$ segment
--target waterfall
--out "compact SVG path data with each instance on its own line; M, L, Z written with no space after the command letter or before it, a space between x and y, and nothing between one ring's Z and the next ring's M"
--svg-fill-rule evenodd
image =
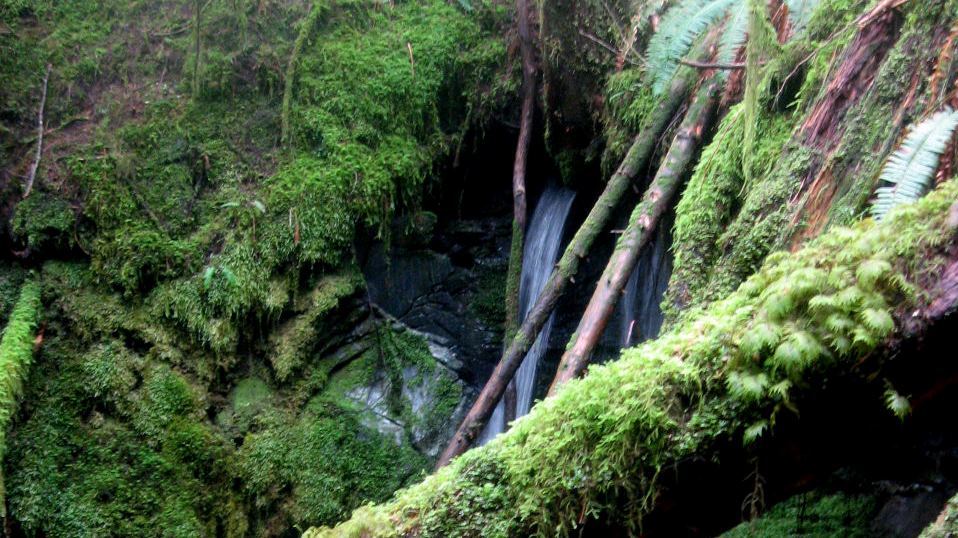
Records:
M574 191L549 185L539 199L526 232L519 294L520 322L525 319L550 276L559 255L564 226L575 195ZM525 356L514 378L516 385L516 419L531 410L537 367L548 346L549 337L554 319L554 312L543 327L536 340ZM506 429L504 402L500 400L479 439L479 445L484 444Z
M663 218L657 228L656 233L637 262L626 285L620 305L620 345L624 348L657 336L663 322L663 316L660 305L667 287L672 268L672 259L668 250L671 242L670 231L672 224L672 218Z

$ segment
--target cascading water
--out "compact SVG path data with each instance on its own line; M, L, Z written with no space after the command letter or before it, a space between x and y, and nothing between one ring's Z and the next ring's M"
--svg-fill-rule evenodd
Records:
M542 194L537 204L526 232L519 294L520 322L525 319L548 279L558 258L565 223L575 195L574 191L550 185ZM546 351L554 318L554 313L545 324L524 358L514 378L516 385L516 419L527 413L531 407L538 363ZM500 400L479 439L479 445L484 444L506 429L504 401Z
M672 223L670 218L663 218L647 248L638 261L629 278L620 305L620 344L623 348L656 337L664 320L660 304L666 290L672 269L672 259L668 251L671 242L670 231Z

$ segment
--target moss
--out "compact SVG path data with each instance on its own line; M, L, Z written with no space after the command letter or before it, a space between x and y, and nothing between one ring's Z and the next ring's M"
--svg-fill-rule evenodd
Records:
M36 192L26 199L18 203L12 226L14 235L22 239L30 249L35 251L68 249L73 243L72 239L75 217L73 212L64 200L54 197L42 192Z
M5 325L18 299L21 287L28 274L26 270L18 266L14 265L0 264L0 324Z
M31 280L24 283L20 291L20 295L4 328L0 342L0 464L7 451L6 434L18 404L18 400L23 391L23 385L33 358L34 335L41 314L40 287L37 282ZM4 474L0 472L0 504L5 500ZM0 508L0 515L5 516L5 508Z
M767 536L792 537L827 538L840 535L855 538L865 538L874 536L874 532L869 526L878 507L875 497L870 495L852 495L840 493L829 494L814 492L809 494L799 495L776 505L768 512L752 522L745 522L721 535L722 538L742 538Z
M919 538L947 538L958 533L958 495L949 499L944 508L936 520L923 530Z
M765 112L759 116L752 158L746 163L741 152L744 142L744 120L743 105L738 105L729 112L712 142L706 148L677 206L674 236L675 261L667 298L664 304L668 318L673 321L681 309L723 297L757 269L766 254L776 246L786 218L790 216L786 202L792 191L797 173L803 166L802 152L794 146L789 151L787 142L797 119L797 114ZM745 166L752 167L752 184L746 182Z
M229 536L240 536L245 532L235 516L241 505L230 491L232 449L216 437L203 422L195 390L183 376L165 366L151 365L117 341L98 343L84 353L76 353L77 341L60 334L48 337L28 386L32 411L18 430L6 467L9 478L11 514L27 533L63 536L150 536L160 527L169 536L192 536L212 534L220 527ZM144 380L139 390L128 390L140 377Z
M289 519L286 525L302 528L310 525L331 523L340 520L354 508L366 502L383 500L408 479L424 468L425 460L410 448L397 446L392 440L362 426L355 411L329 404L325 399L312 401L297 418L281 413L266 419L266 425L262 431L248 436L241 451L241 467L248 491L260 507L267 507L276 500L276 491L291 487L292 495L286 508Z
M782 253L771 256L760 270L729 297L706 308L656 340L625 350L620 360L592 368L588 377L568 383L558 394L540 403L508 432L483 447L472 450L421 483L398 494L390 503L356 512L353 519L336 528L310 531L308 536L397 535L441 536L564 535L573 532L582 517L600 519L609 525L635 526L652 509L660 470L703 449L711 443L774 434L775 414L791 407L801 408L802 397L816 389L808 384L811 376L846 376L894 330L890 302L909 312L920 300L912 284L933 270L946 247L939 236L958 190L958 181L952 181L916 204L904 208L879 225L867 220L850 229L834 229L793 255ZM745 390L740 380L762 374L769 380L756 391ZM393 528L382 528L384 519L391 517Z
M318 340L322 339L326 336L322 323L327 315L341 304L344 299L354 294L361 281L361 276L354 273L324 276L307 296L302 314L283 325L271 336L273 352L270 358L276 378L281 382L286 380L292 372L301 367Z
M488 327L495 328L503 327L505 322L505 282L506 276L502 271L491 268L480 268L478 278L477 293L470 303L470 308L474 315Z

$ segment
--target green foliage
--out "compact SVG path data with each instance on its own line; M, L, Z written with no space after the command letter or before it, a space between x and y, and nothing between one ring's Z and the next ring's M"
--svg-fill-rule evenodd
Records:
M241 452L241 469L246 482L246 487L258 506L266 508L276 501L276 492L282 488L292 488L293 496L288 510L290 526L302 528L309 525L329 524L341 520L353 509L369 501L381 501L426 467L424 458L407 446L397 446L392 440L362 426L355 411L341 407L324 398L312 400L298 418L281 413L264 418L264 430L246 437Z
M869 538L875 535L869 524L878 508L877 500L874 496L865 494L854 494L813 492L796 496L774 506L769 512L750 522L745 522L721 535L720 538L778 537L785 538L830 538L836 536L845 536L853 538Z
M887 408L901 420L904 421L911 413L911 406L909 400L897 392L889 383L884 393L885 401Z
M739 1L730 8L729 13L728 20L719 41L718 49L716 55L716 61L720 63L732 63L735 61L739 51L745 43L747 37L748 9L747 2Z
M818 376L854 375L859 360L873 352L881 333L854 321L867 307L889 311L892 298L907 312L919 298L905 293L899 281L921 278L921 273L934 267L945 248L938 239L958 189L958 181L951 181L918 203L898 210L879 226L869 219L850 229L833 229L794 254L772 255L758 272L730 296L703 309L657 339L624 351L621 360L591 367L588 377L568 383L558 394L541 402L507 432L488 444L468 452L421 483L403 491L387 504L360 509L351 520L334 529L312 529L306 536L393 536L411 533L422 536L570 535L583 517L600 519L611 525L638 525L653 503L658 472L722 440L774 434L775 414L782 409L800 408L802 398L819 388L808 384ZM774 323L798 360L783 367L775 352L765 351L756 357L740 346L745 334L760 323ZM836 304L831 313L845 312L853 322L851 330L834 331L825 323L827 312L809 308L812 297L824 293L836 295L849 286L859 288L854 297ZM888 277L872 282L871 292L858 285L854 270L868 260L887 260L900 278ZM791 306L772 317L766 305L772 296L790 296ZM861 333L872 341L855 343L845 352L831 343ZM736 400L732 391L740 391L748 397Z
M23 391L23 382L33 358L34 335L40 313L40 285L32 280L24 283L18 300L3 331L0 341L0 463L7 451L6 433L10 426L11 420L17 406L18 400ZM0 516L5 516L5 491L3 474L0 473L0 511Z
M182 537L214 534L219 527L226 536L243 536L245 523L235 515L243 515L232 490L232 450L205 425L197 390L183 374L131 351L120 340L100 340L85 350L76 335L57 331L45 341L27 385L32 411L18 430L6 464L11 514L27 533L72 537L95 536L152 536L159 527L165 535ZM58 316L50 320L61 328L64 320Z
M355 293L361 282L361 276L354 273L348 273L341 275L332 275L324 277L303 299L298 307L302 313L279 327L271 337L273 353L269 356L276 377L280 382L287 380L291 373L301 366L307 359L317 342L327 337L329 328L324 326L325 318L347 298Z
M795 34L801 34L807 26L818 5L820 0L786 0L785 4L788 8L788 14L791 31Z
M71 235L74 227L75 216L73 212L65 201L61 199L42 192L35 192L25 200L19 202L12 223L12 228L15 235L23 239L29 248L35 250L52 249L67 249L72 243Z
M881 180L890 184L876 190L876 199L872 205L872 215L877 219L883 218L891 208L903 203L912 202L923 195L928 190L938 166L939 157L946 149L954 131L958 126L958 112L946 108L912 128L899 149L890 156L881 173Z
M665 13L654 36L650 39L646 56L646 68L651 80L651 85L655 94L662 94L678 68L678 61L687 54L695 40L712 24L725 16L735 0L685 0ZM738 35L742 33L733 28L729 33Z

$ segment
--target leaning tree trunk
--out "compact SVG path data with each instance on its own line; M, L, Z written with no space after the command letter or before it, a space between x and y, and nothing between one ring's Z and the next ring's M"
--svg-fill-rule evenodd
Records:
M453 458L467 450L479 433L512 379L527 351L536 338L595 239L608 222L616 205L626 191L631 181L648 163L659 137L670 122L675 112L685 100L697 73L689 69L681 71L673 82L668 94L652 113L648 125L635 139L624 159L566 249L532 308L497 365L476 401L437 463L437 468L443 467Z
M521 315L519 301L524 245L524 237L527 220L527 206L525 180L528 156L533 124L536 85L535 76L535 64L529 16L528 0L516 0L519 42L522 68L523 95L519 133L514 161L513 180L514 216L510 254L506 286L506 316L503 347L506 348L518 329ZM506 420L515 418L517 394L514 381L508 384L506 401Z
M714 74L699 90L666 156L642 200L633 211L628 226L619 239L614 252L583 315L566 351L561 359L558 371L549 391L551 396L561 384L580 374L585 367L592 351L602 334L641 252L654 232L661 217L668 208L705 134L713 123L721 88L721 78Z

